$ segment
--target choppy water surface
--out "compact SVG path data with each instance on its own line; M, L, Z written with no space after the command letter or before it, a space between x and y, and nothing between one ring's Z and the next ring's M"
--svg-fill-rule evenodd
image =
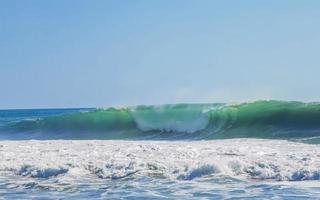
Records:
M174 199L172 198L181 199L320 199L320 186L318 181L311 181L307 183L297 182L299 183L286 182L250 181L241 181L224 177L210 178L201 178L197 180L189 181L174 181L158 178L142 177L128 178L117 180L98 180L94 181L90 179L75 183L63 183L57 184L55 180L36 179L31 182L25 178L16 178L0 177L0 194L2 198L7 199Z
M98 198L131 199L148 198L152 199L179 198L196 199L200 198L260 198L269 199L273 197L279 197L287 199L313 199L320 198L320 153L318 145L306 144L276 140L236 139L230 140L198 141L178 141L174 142L162 141L113 141L91 140L84 141L66 140L36 141L2 141L0 151L1 162L0 167L0 193L2 197L10 199L57 198Z

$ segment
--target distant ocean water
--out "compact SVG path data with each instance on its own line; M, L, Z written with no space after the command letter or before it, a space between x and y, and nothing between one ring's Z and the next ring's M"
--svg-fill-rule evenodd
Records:
M116 108L46 109L14 110L0 110L0 198L9 199L106 199L170 199L174 198L181 199L250 199L320 199L320 103L312 103L277 101L258 101L249 103L233 104L183 104L152 106L139 106Z

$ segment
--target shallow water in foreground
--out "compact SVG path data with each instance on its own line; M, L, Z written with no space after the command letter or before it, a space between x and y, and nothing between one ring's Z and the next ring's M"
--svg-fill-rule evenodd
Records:
M57 199L61 198L72 199L169 199L244 199L320 199L320 156L319 145L313 145L276 140L240 139L230 140L196 141L177 141L173 142L155 141L103 141L99 140L79 141L54 140L48 141L0 141L0 197L6 199Z
M30 183L30 180L25 180L25 178L11 178L8 180L1 176L0 189L0 198L7 199L175 199L267 199L320 199L320 185L318 181L296 182L280 182L258 181L244 181L227 178L200 178L196 180L188 181L172 181L165 179L146 177L139 177L116 180L102 180L79 182L68 185L64 183L59 186L55 181L34 179L34 183Z

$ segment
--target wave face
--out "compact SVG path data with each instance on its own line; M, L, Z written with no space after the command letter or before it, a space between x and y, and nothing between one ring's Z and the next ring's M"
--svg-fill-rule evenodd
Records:
M90 109L75 110L48 115L39 115L38 111L28 111L33 114L22 118L16 117L5 120L3 116L8 116L0 113L0 130L2 137L10 137L26 139L55 139L59 138L64 139L162 139L213 139L236 138L272 138L276 139L291 138L315 138L320 137L320 103L284 102L286 101L257 101L252 103L232 104L184 104L153 106L140 106L124 108Z

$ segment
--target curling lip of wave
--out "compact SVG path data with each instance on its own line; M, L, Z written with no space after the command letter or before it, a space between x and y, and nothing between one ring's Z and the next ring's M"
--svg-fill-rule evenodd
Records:
M184 138L205 139L224 138L247 137L265 138L296 137L315 137L320 136L320 103L314 103L293 102L281 101L257 101L251 103L231 104L182 104L155 106L140 106L125 108L117 108L97 109L86 112L78 112L29 120L24 120L10 123L1 128L0 132L35 132L44 134L49 133L72 132L73 134L82 132L89 132L93 135L113 139L119 138L124 139L146 136L164 137L177 136Z

